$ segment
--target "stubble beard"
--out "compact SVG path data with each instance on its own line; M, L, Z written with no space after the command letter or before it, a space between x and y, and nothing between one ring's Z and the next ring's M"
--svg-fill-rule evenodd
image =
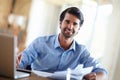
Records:
M65 32L67 28L65 28L62 30L62 34L63 34L65 38L73 38L76 34L74 28L72 31L71 29L72 33L73 34L69 34L65 33Z

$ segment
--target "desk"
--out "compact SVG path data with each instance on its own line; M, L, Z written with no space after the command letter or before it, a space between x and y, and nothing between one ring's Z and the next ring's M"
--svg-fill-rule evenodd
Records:
M31 74L29 77L17 79L15 80L54 80L52 79L42 77L40 77L32 73ZM0 76L0 80L14 80L10 78L2 77Z

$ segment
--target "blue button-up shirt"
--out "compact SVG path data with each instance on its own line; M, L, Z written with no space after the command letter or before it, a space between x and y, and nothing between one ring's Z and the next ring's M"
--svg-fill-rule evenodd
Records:
M78 64L83 64L84 67L88 67L92 66L94 67L92 71L95 72L103 71L106 72L105 69L101 68L100 63L95 60L95 59L91 57L89 52L85 46L83 45L78 44L75 40L73 42L71 46L68 50L64 50L60 45L59 41L58 40L58 36L60 35L51 35L49 36L39 37L36 39L23 51L22 60L20 64L20 68L25 68L26 66L31 64L31 68L35 70L39 70L49 72L59 71L66 70L68 68L74 69Z

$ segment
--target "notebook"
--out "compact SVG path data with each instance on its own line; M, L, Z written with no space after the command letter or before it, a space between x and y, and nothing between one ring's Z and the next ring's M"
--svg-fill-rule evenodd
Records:
M16 37L11 35L3 34L0 33L0 76L3 76L13 78L15 79L29 76L31 74L22 72L19 71L16 71L16 57L17 53L16 52L17 48L16 50L17 46L17 38Z

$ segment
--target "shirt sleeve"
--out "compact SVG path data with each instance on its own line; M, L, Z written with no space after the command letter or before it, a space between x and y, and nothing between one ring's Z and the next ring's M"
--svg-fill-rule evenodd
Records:
M22 59L19 66L21 68L25 68L29 65L36 59L38 55L36 50L37 44L38 44L36 40L32 42L22 53Z
M84 48L83 53L82 52L80 60L81 62L84 66L85 67L89 67L93 66L93 68L92 72L96 72L94 73L100 72L104 72L106 75L107 73L106 69L104 69L98 60L90 56L90 54L88 50L86 49L88 48Z

